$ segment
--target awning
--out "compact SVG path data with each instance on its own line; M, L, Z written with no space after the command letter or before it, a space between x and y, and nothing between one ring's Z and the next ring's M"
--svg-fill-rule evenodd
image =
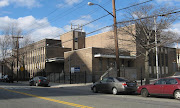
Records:
M116 58L116 56L114 55L100 54L95 54L94 57L97 58ZM119 58L126 59L136 59L136 56L128 56L120 55Z
M64 58L62 57L56 57L54 58L48 58L47 57L46 62L64 62Z

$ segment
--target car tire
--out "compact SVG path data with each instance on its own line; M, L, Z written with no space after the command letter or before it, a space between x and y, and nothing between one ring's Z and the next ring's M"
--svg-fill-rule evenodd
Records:
M174 98L178 100L180 100L180 90L176 90L174 93Z
M93 92L96 93L98 92L96 87L94 85L93 90Z
M148 97L149 94L147 89L142 89L141 92L141 96L144 97Z
M38 85L37 81L35 85L38 86Z
M115 95L119 94L118 93L118 92L117 88L113 87L115 88L112 88L112 93Z

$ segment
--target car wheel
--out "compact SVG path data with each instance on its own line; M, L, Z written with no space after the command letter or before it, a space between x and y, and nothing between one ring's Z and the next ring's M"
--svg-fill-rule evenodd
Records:
M38 86L38 85L37 81L35 85Z
M180 90L176 90L174 93L174 98L180 100Z
M115 86L112 90L112 93L115 95L119 94L118 93L117 87L116 89Z
M146 89L142 89L141 92L141 96L146 97L149 95L148 90Z
M93 88L93 92L96 93L98 92L95 86Z

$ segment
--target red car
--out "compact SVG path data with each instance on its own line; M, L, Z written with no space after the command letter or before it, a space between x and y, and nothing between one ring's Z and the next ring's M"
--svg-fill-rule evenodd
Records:
M161 78L154 82L156 83L152 84L144 85L138 87L137 92L138 93L142 95L144 97L146 97L150 95L161 95L172 96L176 99L180 99L180 77L169 77L165 78Z

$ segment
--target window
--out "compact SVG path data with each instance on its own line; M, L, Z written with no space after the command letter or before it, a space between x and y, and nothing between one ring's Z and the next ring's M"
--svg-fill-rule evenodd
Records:
M164 66L164 54L163 53L161 54L162 66Z
M168 65L168 56L169 55L165 54L165 61L167 67Z
M117 80L121 82L128 81L130 81L128 79L120 78L116 78Z
M109 78L108 77L107 82L114 82L114 79L113 78Z
M102 58L99 58L99 71L102 71Z
M165 79L161 79L157 81L156 80L155 85L167 84L166 83Z
M103 83L107 82L108 78L104 78L104 79L100 81Z
M177 83L176 79L166 79L166 84L177 84Z

